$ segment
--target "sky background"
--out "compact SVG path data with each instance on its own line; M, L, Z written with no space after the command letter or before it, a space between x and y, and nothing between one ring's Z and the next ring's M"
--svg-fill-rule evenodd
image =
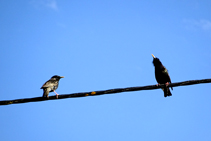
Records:
M160 59L169 72L172 82L178 82L190 80L210 78L211 66L211 0L177 0L164 1L150 0L146 1L134 0L108 0L104 1L92 0L4 0L0 0L0 53L1 77L0 86L1 90L0 100L10 100L43 96L41 86L54 75L66 76L61 81L56 93L65 94L138 86L152 85L157 84L155 79L151 53ZM199 84L174 88L172 92L173 96L165 98L162 89L130 92L98 96L47 101L0 106L0 139L10 141L18 140L31 141L46 140L55 141L59 140L66 141L141 141L153 141L157 140L168 141L188 141L211 140L211 105L210 84Z

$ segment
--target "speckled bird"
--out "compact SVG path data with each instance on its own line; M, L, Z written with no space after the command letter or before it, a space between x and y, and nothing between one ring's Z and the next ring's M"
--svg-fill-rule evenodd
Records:
M159 85L160 84L165 84L166 86L170 85L168 84L172 82L171 81L169 74L167 70L163 65L159 59L157 58L152 54L153 58L153 62L155 69L155 77ZM169 87L167 87L169 88L165 87L161 89L164 91L164 97L171 96L173 95L171 93ZM172 86L171 89L173 90Z
M54 92L56 94L56 98L58 99L58 95L55 90L57 89L59 84L59 80L62 78L65 78L62 76L55 75L50 78L52 79L50 79L46 82L45 82L41 88L42 90L43 88L43 97L47 97L48 99L49 92Z

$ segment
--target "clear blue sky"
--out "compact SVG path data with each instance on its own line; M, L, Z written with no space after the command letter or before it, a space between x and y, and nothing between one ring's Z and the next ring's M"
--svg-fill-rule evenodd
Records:
M60 80L60 84L57 93L64 94L138 86L153 85L157 83L154 76L154 70L152 54L159 58L168 70L173 82L210 78L211 70L211 0L163 1L151 0L147 1L133 0L108 0L104 1L90 0L77 0L73 1L63 0L0 0L0 52L1 78L0 85L1 89L0 100L7 100L42 96L41 85L55 74L66 77ZM140 91L90 97L49 101L11 105L0 107L0 139L10 141L18 140L31 141L46 140L55 141L59 140L66 141L141 141L153 141L157 140L168 141L200 141L211 141L211 105L210 84L200 84L173 88L172 97L164 98L163 91L159 89L146 91Z

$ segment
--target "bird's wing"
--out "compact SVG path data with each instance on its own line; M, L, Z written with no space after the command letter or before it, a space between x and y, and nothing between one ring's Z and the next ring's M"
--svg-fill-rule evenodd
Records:
M42 85L44 86L41 87L41 89L49 87L53 87L54 85L51 81L50 79L49 81L48 81Z
M165 73L168 80L166 81L170 83L171 83L171 79L167 69L164 67L165 68L164 73ZM170 88L173 90L173 87Z

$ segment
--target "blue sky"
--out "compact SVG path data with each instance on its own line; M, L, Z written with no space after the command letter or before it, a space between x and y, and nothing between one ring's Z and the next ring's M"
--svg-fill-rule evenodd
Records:
M211 2L207 0L167 1L109 0L105 1L87 0L68 1L64 0L12 0L8 1L0 1L0 45L1 83L1 100L7 100L42 96L41 85L55 74L66 77L60 80L60 84L57 93L64 94L137 86L153 85L157 83L155 79L151 53L159 58L168 70L173 82L210 78L211 62L211 13L210 8ZM80 141L88 140L97 141L116 141L141 140L152 141L157 140L168 141L189 140L196 141L200 140L207 141L211 139L211 105L210 84L200 84L173 88L172 97L164 98L162 90L139 91L91 97L69 99L10 105L0 107L0 133L1 139L9 141L18 140L49 140L53 141L57 140Z

